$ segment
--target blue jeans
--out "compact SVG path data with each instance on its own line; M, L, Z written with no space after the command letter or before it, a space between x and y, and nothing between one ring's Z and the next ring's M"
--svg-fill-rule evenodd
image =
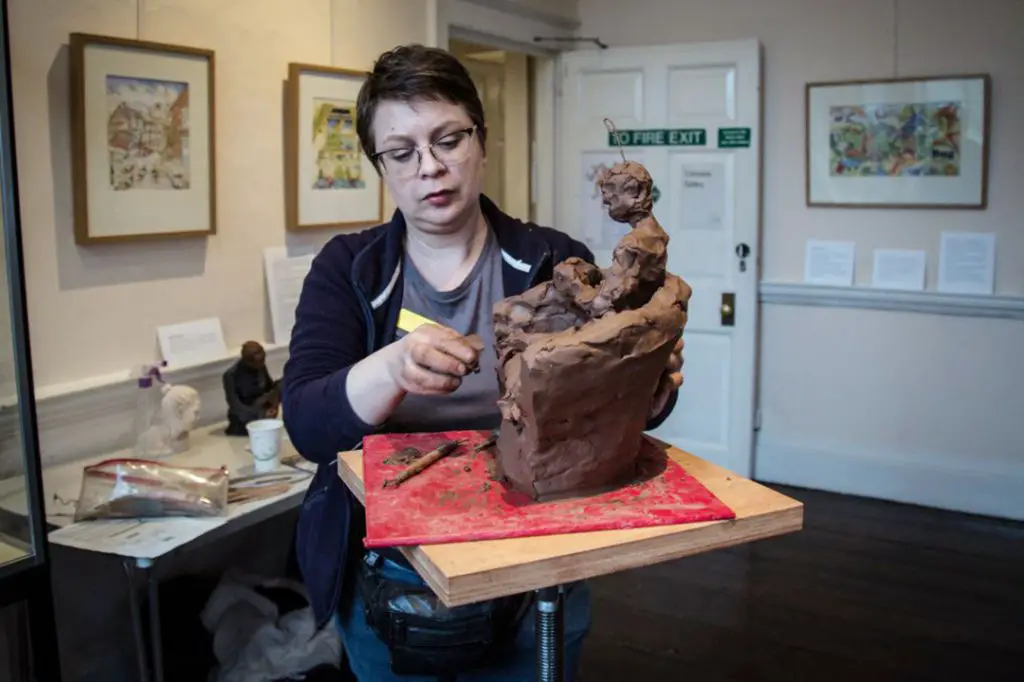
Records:
M362 601L357 591L342 604L333 622L340 633L350 668L360 682L437 682L434 676L400 676L391 672L389 652L386 646L369 627L365 620ZM458 676L458 682L522 682L536 679L535 607L523 617L510 652L487 667ZM591 617L589 586L581 582L567 586L563 597L565 682L575 682L582 643L589 630ZM424 584L417 574L407 567L385 560L384 574L394 578Z

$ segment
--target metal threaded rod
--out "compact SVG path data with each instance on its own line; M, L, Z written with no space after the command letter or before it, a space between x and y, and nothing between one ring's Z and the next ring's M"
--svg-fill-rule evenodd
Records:
M560 587L550 587L537 590L536 615L537 677L538 682L564 682L563 612L561 606L562 597Z

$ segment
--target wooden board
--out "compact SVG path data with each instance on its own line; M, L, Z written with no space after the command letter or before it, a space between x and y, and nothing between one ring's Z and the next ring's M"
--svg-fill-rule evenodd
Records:
M408 547L424 545L670 525L734 518L734 512L666 454L663 448L646 438L631 479L613 490L541 502L493 480L494 457L493 448L474 453L475 446L491 438L491 430L462 430L432 433L374 434L362 439L362 475L365 492L366 524L364 547ZM464 444L399 486L385 488L383 483L411 465L405 451L430 452L444 442L460 441Z
M521 538L441 544L403 548L402 552L443 602L449 606L461 605L630 569L796 531L803 527L803 506L800 502L657 440L652 439L736 513L736 519L624 530L599 531ZM339 475L361 503L365 500L361 450L339 453Z

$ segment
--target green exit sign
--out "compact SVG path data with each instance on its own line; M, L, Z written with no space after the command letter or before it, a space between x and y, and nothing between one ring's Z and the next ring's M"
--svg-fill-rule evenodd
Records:
M751 128L720 128L718 131L718 148L741 148L750 147L751 141Z
M694 128L686 129L660 129L622 130L609 133L608 142L609 146L705 146L707 142L706 130Z

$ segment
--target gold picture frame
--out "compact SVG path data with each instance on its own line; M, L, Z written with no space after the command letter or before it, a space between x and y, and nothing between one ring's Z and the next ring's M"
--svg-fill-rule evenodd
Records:
M81 245L214 235L216 231L215 56L213 50L74 32L70 36L70 97L74 230L76 242Z
M363 152L355 130L357 94L367 74L358 70L290 62L286 90L285 139L285 179L286 226L289 231L358 228L377 225L384 221L384 188L379 174Z

